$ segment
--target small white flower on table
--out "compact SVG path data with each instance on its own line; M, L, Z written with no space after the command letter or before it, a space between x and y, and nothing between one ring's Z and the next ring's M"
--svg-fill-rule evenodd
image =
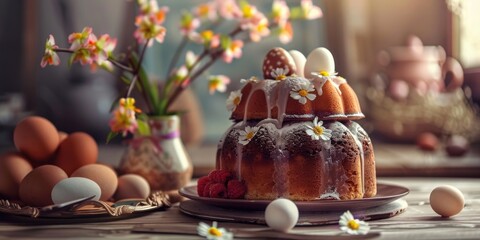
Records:
M289 71L289 68L287 67L283 68L277 68L271 71L270 75L276 79L274 80L284 80L286 78Z
M306 133L310 136L312 140L318 140L322 139L324 141L329 141L332 136L332 130L328 129L326 129L323 125L323 121L318 121L318 117L314 117L316 118L311 122L307 124L307 128Z
M226 102L227 108L230 111L235 111L236 108L239 104L241 102L242 94L240 90L236 90L238 91L232 91L229 96Z
M228 240L233 239L233 234L225 229L223 228L217 228L217 223L218 222L214 221L211 226L205 223L201 222L199 224L197 228L197 231L200 236L206 237L206 239L211 240Z
M350 211L348 211L341 215L339 222L341 230L349 234L354 235L364 235L368 233L370 229L369 224L364 221L359 220L354 218Z
M291 97L296 100L297 100L302 104L306 104L307 100L313 101L316 97L316 95L312 93L315 90L313 85L309 82L305 82L297 85L293 87L292 91L290 93L290 97Z
M243 145L247 145L253 138L256 134L259 128L260 127L252 127L248 126L244 129L246 130L241 130L240 133L239 139L239 143Z

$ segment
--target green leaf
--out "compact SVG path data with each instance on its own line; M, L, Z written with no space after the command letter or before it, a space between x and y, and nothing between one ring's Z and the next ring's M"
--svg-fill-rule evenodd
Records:
M129 85L131 83L131 79L124 75L122 77L121 75L121 80L127 85Z
M107 137L106 142L107 144L113 139L120 134L117 134L119 133L113 132L110 131Z
M226 49L230 47L232 41L230 37L225 35L222 35L221 38L221 45L222 49L226 50Z
M291 7L290 14L290 19L294 20L296 19L300 19L305 17L303 11L301 7L293 7L292 9Z
M142 85L144 89L143 89L147 94L148 99L145 99L152 104L152 109L158 109L159 101L159 97L158 88L156 84L152 84L149 80L148 76L145 71L143 67L140 67L139 73L138 76L138 82ZM136 66L137 66L139 61L137 56L136 54L132 54L132 61L135 67ZM140 90L141 86L136 85Z
M137 129L138 134L142 136L149 136L151 135L151 131L149 126L147 122L140 119L137 119L138 128Z

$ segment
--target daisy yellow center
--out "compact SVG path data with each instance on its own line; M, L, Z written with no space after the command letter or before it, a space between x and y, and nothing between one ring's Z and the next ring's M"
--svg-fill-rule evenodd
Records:
M277 80L283 80L287 77L283 74L281 74L277 76L276 79Z
M353 230L358 230L360 226L360 224L355 220L349 220L348 223L348 227Z
M297 93L302 97L306 97L308 95L308 91L304 89L301 90Z
M240 97L236 97L233 101L234 104L237 105L240 103Z
M246 140L247 139L249 140L253 138L254 134L254 132L248 132L246 136Z
M313 129L313 130L316 135L322 135L324 130L323 129L321 126L315 126ZM349 223L350 225L350 222Z
M220 231L216 228L215 227L211 227L208 232L209 232L209 234L217 237L221 237L222 235L221 231Z
M325 76L330 76L329 72L325 71L320 71L320 75Z

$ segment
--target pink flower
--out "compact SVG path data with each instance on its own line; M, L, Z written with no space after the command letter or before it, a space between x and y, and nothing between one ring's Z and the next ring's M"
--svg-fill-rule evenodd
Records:
M263 15L262 13L258 11L256 7L247 3L245 3L241 8L241 13L240 18L241 16L240 22L240 26L243 30L252 28L252 26L256 24L255 23L251 23L259 20L258 14L259 15Z
M189 69L184 65L182 65L182 66L175 70L174 69L173 78L174 82L178 85L182 85L180 84L185 80L189 73Z
M139 7L140 14L144 15L148 15L154 13L158 11L158 7L157 0L137 0Z
M123 136L126 136L129 132L133 134L138 127L138 125L135 114L141 112L138 108L135 107L135 99L131 98L121 98L119 101L119 106L114 110L112 119L110 120L109 124L112 132L119 133L121 132Z
M214 48L218 47L220 44L220 34L216 34L212 31L210 30L206 30L199 33L193 31L190 35L191 40L197 43L206 45L205 46L205 47Z
M100 64L101 64L108 59L108 58L112 53L115 48L117 43L117 39L111 39L109 35L108 34L104 34L95 42L94 57L95 61Z
M267 37L270 33L270 31L268 27L269 23L268 24L268 19L262 14L263 15L258 15L252 18L252 21L250 21L249 30L250 28L250 35L249 33L250 38L253 42L257 42L261 40L262 37Z
M207 19L213 21L217 19L218 18L216 10L216 4L213 2L206 2L208 3L201 4L197 6L197 7L193 9L193 14L194 12L195 16L201 19Z
M209 92L212 96L215 92L216 91L221 92L225 92L226 90L226 86L230 83L230 79L227 76L223 75L213 75L209 77L208 87L209 85Z
M233 19L242 15L242 12L236 2L237 1L231 0L217 0L216 2L217 6L220 16L226 19Z
M166 32L166 28L157 23L157 19L152 15L147 15L143 16L141 15L136 17L136 24L137 28L135 32L134 31L134 36L140 44L144 44L147 40L151 39L155 39L158 43L163 43ZM149 42L150 47L154 42Z
M223 53L222 58L225 62L230 63L232 62L233 58L240 58L242 55L242 48L244 44L243 41L239 40L233 40L235 41L231 41L229 46L226 47Z
M194 18L190 13L186 12L182 15L182 16L180 24L180 30L182 34L182 35L187 36L189 35L196 29L200 26L200 21L198 18Z
M274 22L281 26L285 24L288 20L290 16L290 10L288 6L284 0L275 0L273 3L272 8L272 12L273 22Z
M301 3L301 8L303 13L303 17L310 20L319 18L323 16L322 9L321 11L320 7L316 6L313 5L311 0L302 0Z
M286 22L283 26L279 26L278 33L280 42L284 44L288 43L292 40L293 36L293 29L291 23L292 22Z
M93 57L92 53L89 49L85 48L79 48L72 53L70 60L71 63L79 62L82 64L80 65L85 65L92 64L94 60Z
M40 64L42 68L46 66L47 65L58 65L60 64L60 60L58 54L53 50L55 49L59 48L57 47L59 46L55 45L55 40L53 36L51 35L49 35L45 44L45 51Z
M80 49L78 48L84 47L85 43L86 45L90 39L91 37L92 39L92 28L90 27L86 27L79 33L80 32L73 33L68 36L68 41L71 45L70 49L73 50ZM95 37L94 34L93 37Z

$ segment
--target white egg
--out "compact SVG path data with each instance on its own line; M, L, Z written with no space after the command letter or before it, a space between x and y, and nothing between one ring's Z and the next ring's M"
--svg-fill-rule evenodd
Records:
M325 72L331 73L335 72L335 64L333 56L329 50L325 48L321 47L322 48L317 48L312 51L308 56L305 64L304 71L304 76L307 78L311 78L314 76L310 73L314 72L327 71Z
M52 201L56 204L58 204L83 198L88 197L95 195L94 200L99 200L101 194L101 190L98 184L91 180L86 178L80 177L73 177L67 178L62 180L56 184L53 188L51 193Z
M450 217L455 215L461 212L464 207L465 202L464 197L461 191L455 187L448 185L445 185L434 188L430 195L430 205L435 212L443 217Z
M306 59L304 55L300 52L296 50L295 50L288 51L292 57L294 62L295 62L296 68L296 75L301 76L299 77L304 77L304 68L306 61Z
M299 212L297 206L291 200L280 198L270 202L265 211L265 220L268 226L273 229L279 231L286 232L293 228L296 224L298 220L299 216Z

